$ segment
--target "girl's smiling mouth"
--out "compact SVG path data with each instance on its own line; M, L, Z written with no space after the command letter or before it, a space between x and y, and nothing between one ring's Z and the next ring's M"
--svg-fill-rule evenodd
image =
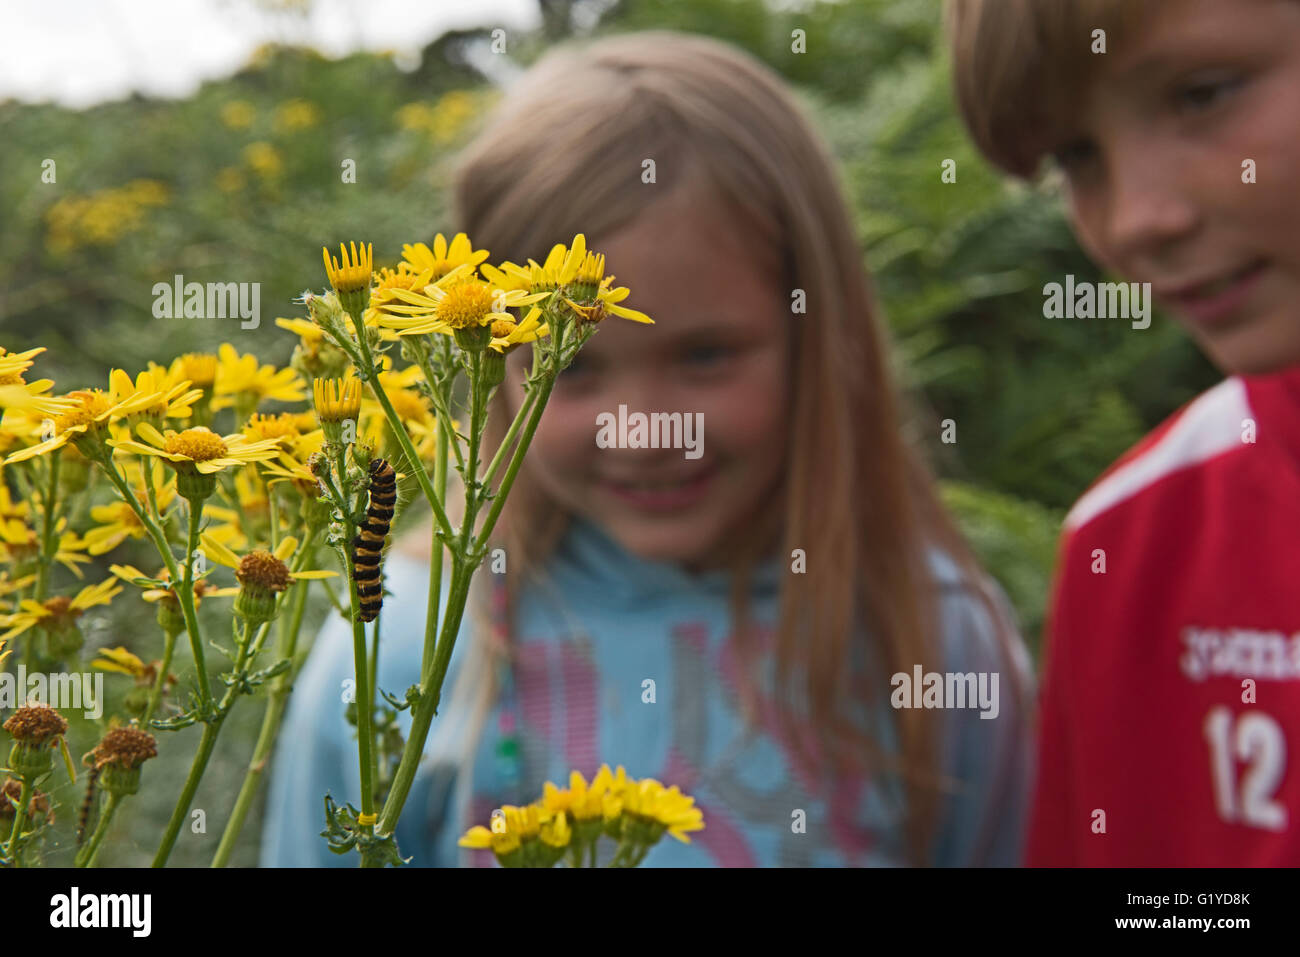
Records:
M598 485L618 499L636 508L648 511L671 511L683 509L694 505L705 497L712 485L712 480L717 471L716 465L711 464L702 470L696 470L693 474L651 479L647 478L627 479L598 479Z

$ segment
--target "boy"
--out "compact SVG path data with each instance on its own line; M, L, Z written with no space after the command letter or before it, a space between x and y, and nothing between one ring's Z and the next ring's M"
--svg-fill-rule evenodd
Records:
M1300 532L1300 3L1295 0L952 0L949 11L956 89L963 115L980 148L1002 168L1028 179L1043 156L1052 155L1065 176L1072 227L1092 258L1130 281L1144 282L1228 378L1184 407L1115 463L1074 506L1064 526L1043 683L1039 767L1027 854L1029 865L1247 866L1300 864Z

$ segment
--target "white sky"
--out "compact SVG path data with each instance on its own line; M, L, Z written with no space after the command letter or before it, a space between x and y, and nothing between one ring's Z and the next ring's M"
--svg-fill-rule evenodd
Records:
M308 17L269 13L253 0L0 0L0 98L82 107L106 100L120 99L138 91L149 96L184 97L193 94L203 81L224 77L241 68L258 44L272 42L312 46L331 57L359 50L394 50L413 57L425 44L448 29L490 26L527 30L540 23L537 0L313 0Z

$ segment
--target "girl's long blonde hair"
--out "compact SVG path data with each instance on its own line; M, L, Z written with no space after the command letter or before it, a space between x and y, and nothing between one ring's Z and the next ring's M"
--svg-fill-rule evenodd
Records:
M864 729L865 709L889 694L889 675L938 662L936 623L937 588L925 556L926 547L942 546L978 584L982 576L940 505L928 471L902 440L886 341L830 154L778 77L748 56L710 38L659 31L625 35L552 51L509 89L497 114L460 158L455 180L456 225L497 261L527 262L582 231L591 247L699 170L785 271L789 290L804 289L809 314L794 316L793 402L782 510L770 509L735 546L732 605L742 660L754 663L753 642L746 641L750 572L762 558L803 549L808 573L783 575L775 645L776 701L784 730L817 778L893 765L904 773L906 842L916 862L926 861L938 799L936 720L923 710L896 711L901 759L895 760ZM541 570L567 527L568 517L529 476L526 459L495 532L508 557L507 591L513 601L523 583L542 580ZM509 653L508 642L492 641L484 588L476 586L474 639L452 699L489 708L496 656ZM502 441L511 416L504 388L494 398L484 447L489 458ZM856 648L872 658L871 680L846 668ZM475 734L454 742L463 759L473 755ZM752 721L755 678L745 680L746 712ZM641 181L645 159L655 160L656 183Z

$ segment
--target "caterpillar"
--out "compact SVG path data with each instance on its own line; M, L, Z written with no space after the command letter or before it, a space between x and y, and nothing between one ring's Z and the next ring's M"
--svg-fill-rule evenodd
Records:
M397 497L395 471L383 458L371 460L369 467L370 480L369 501L365 523L361 525L353 542L353 568L360 605L359 617L362 622L372 622L378 615L382 602L382 585L380 571L381 555L393 515Z
M86 793L79 812L76 834L76 842L78 846L83 844L93 804L97 778L100 772L100 767L92 765L89 774Z

